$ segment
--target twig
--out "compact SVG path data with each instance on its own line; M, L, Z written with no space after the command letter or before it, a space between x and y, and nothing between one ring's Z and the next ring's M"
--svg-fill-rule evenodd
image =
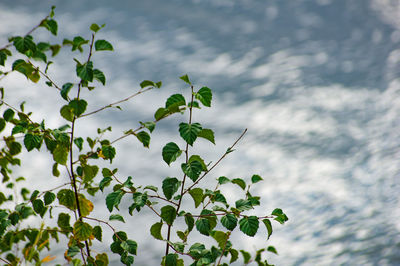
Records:
M230 146L227 150L212 167L207 171L191 185L182 193L185 194L192 188L196 185L211 171L226 157L226 155L230 153L228 151L232 150L235 146L242 138L246 133L247 132L247 128L246 128L236 141Z
M171 204L178 206L178 204L174 202L162 197L158 195L148 195L148 197L155 198L157 198L165 201Z

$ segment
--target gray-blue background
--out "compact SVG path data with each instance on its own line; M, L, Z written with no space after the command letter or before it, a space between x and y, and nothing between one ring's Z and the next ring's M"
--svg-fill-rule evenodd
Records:
M100 125L113 125L113 136L136 125L138 120L150 120L153 111L172 93L184 93L184 85L177 78L187 72L197 86L206 85L214 91L213 108L194 117L216 131L216 152L208 152L212 146L203 141L197 151L206 153L207 160L215 160L246 127L249 131L237 151L222 164L209 179L221 176L249 178L255 172L264 177L264 183L255 189L263 198L264 213L281 206L291 219L286 226L275 225L276 230L270 241L265 242L265 232L254 238L235 236L239 245L249 248L275 245L280 255L268 255L270 261L279 265L400 265L399 146L400 122L398 116L400 109L399 80L400 2L384 0L340 0L240 1L216 0L76 1L4 1L0 3L0 41L5 44L8 36L25 33L44 16L51 5L55 4L60 36L89 35L88 27L92 22L107 23L99 37L108 39L114 44L115 52L95 55L94 62L107 75L107 87L98 89L97 97L90 97L90 110L129 95L143 79L162 80L166 86L159 92L153 92L124 105L125 112L109 110L81 124L81 135L90 134ZM152 140L152 149L144 151L133 138L118 145L118 165L122 176L132 175L136 183L154 182L174 173L161 162L160 149L171 138L179 141L176 128L163 121ZM37 117L46 116L49 126L63 124L52 114L57 93L44 86L27 86L23 78L16 82L17 73L1 82L12 102L27 100L31 111L40 107ZM153 218L132 219L124 226L139 243L139 256L135 259L139 265L156 265L163 249L163 243L148 242L142 232L149 229ZM26 155L33 168L21 173L27 178L36 178L38 185L46 189L50 178L44 156ZM61 52L60 61L50 70L60 84L72 80L66 70L74 70L69 52ZM39 39L47 36L43 30L36 33ZM233 194L240 191L232 187L228 192ZM95 211L100 215L107 213L105 209ZM179 117L171 120L178 122L187 118Z

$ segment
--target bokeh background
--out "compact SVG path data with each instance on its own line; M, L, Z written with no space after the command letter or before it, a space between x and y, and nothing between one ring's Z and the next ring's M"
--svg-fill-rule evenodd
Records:
M1 0L0 5L0 46L6 43L9 36L25 34L47 14L51 5L56 5L56 19L59 24L58 37L50 38L54 42L61 42L63 37L72 38L78 34L89 38L89 25L94 22L107 25L98 35L113 43L115 52L94 54L94 64L107 76L107 85L98 87L90 96L88 109L92 110L132 94L143 79L162 80L164 87L121 105L124 111L107 110L79 123L81 136L93 135L98 127L113 126L113 132L108 135L111 140L126 130L138 126L137 121L149 121L157 107L162 106L169 94L189 92L177 77L187 73L197 86L209 86L214 92L213 107L195 114L195 120L215 130L217 146L204 142L194 148L209 161L215 161L246 127L249 131L237 148L210 176L210 181L221 175L248 179L255 172L266 180L253 191L261 195L263 208L255 213L267 213L279 206L291 218L286 226L275 225L275 232L267 243L265 231L253 238L233 235L237 245L253 250L274 244L280 255L268 254L269 261L278 265L400 265L400 208L399 203L400 113L400 1L380 0L240 0L177 0L115 1L95 0L67 1ZM177 174L177 168L169 168L161 160L161 149L165 143L172 140L180 142L176 125L187 118L178 116L160 124L153 136L150 150L144 149L133 137L117 144L116 166L120 169L121 176L133 175L135 184L156 183L164 177ZM57 91L41 83L37 86L31 85L17 72L0 81L5 90L7 101L16 105L26 99L26 109L35 111L33 118L45 117L47 125L55 127L64 123L53 111L61 106ZM131 217L123 226L139 244L139 255L135 260L138 265L158 265L164 247L163 243L155 243L142 233L156 220L146 213L143 217ZM51 176L46 153L35 152L24 156L27 168L14 170L43 190L63 182ZM49 71L59 84L73 80L74 64L70 51L64 49ZM35 33L36 38L46 40L49 34L43 28ZM107 215L107 209L96 204L95 215ZM240 191L232 187L228 192L232 195ZM95 199L104 204L104 194ZM104 246L110 244L105 236ZM118 260L114 258L113 265L118 265ZM73 54L78 59L83 55Z

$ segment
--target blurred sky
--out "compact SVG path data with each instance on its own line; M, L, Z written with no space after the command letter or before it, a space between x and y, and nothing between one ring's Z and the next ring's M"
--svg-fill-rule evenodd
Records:
M111 139L138 125L137 121L150 120L157 107L162 106L169 95L188 91L178 77L187 72L197 87L208 86L214 91L213 107L194 114L195 120L215 130L217 146L202 142L193 149L210 161L215 161L245 128L250 129L234 154L230 155L209 179L220 176L248 178L255 172L266 180L254 190L263 196L262 209L254 212L259 215L280 206L288 215L291 221L285 226L275 225L276 230L269 241L265 242L265 232L253 238L234 235L235 241L242 247L261 247L274 244L280 255L267 255L271 262L280 265L400 265L399 156L399 116L400 2L385 0L306 0L276 1L246 0L239 1L205 0L90 1L17 1L2 0L0 4L0 44L7 44L7 37L24 34L44 17L52 5L56 5L56 19L59 23L59 35L50 39L55 43L79 35L88 37L90 23L107 24L98 37L110 40L116 52L94 54L94 64L107 76L107 87L99 86L94 93L85 92L91 110L130 95L144 79L163 80L164 88L122 105L124 112L109 110L78 123L82 137L93 134L98 126L113 125ZM161 160L161 147L171 140L178 142L177 124L187 118L178 116L160 124L152 138L151 148L145 151L133 138L119 143L116 164L123 176L132 175L136 184L158 183L161 178L177 174L178 168L169 168ZM33 117L38 120L44 116L49 126L55 127L64 124L54 113L54 105L62 106L57 91L41 83L37 86L28 84L20 74L14 73L0 82L5 89L7 101L14 104L27 100L27 110L35 110ZM147 230L154 218L146 215L129 221L126 228L139 243L138 265L148 265L162 254L163 244L151 242L140 232ZM16 172L35 180L41 189L60 183L49 175L46 156L34 152L25 156L29 167ZM49 71L59 85L71 81L74 68L71 52L64 49ZM48 33L42 29L35 32L35 39L48 40ZM232 196L240 191L232 187L228 191ZM97 215L104 215L106 208L95 210ZM96 201L105 202L101 195Z

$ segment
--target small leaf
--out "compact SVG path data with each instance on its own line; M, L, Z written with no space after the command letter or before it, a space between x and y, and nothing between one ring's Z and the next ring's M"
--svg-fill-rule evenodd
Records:
M90 30L91 30L96 33L97 32L101 29L101 27L94 23L90 26Z
M192 197L194 201L195 205L195 209L196 208L203 202L203 190L200 188L194 188L190 190L189 193Z
M75 138L74 141L75 145L78 147L79 151L81 151L83 147L83 142L84 142L83 138L79 137L80 138Z
M169 110L165 108L161 107L155 112L154 117L156 121L158 121L170 114Z
M262 180L264 180L258 175L253 175L251 178L252 183L256 183Z
M110 184L112 180L112 178L110 177L107 177L103 178L99 184L99 187L102 192L103 192L104 188L110 185Z
M135 135L139 141L143 144L144 147L149 148L150 140L150 136L147 132L143 131L138 132L140 133L135 134Z
M240 250L240 251L242 254L244 261L245 264L248 264L250 262L251 256L249 253L243 250Z
M50 204L56 199L56 195L53 193L49 191L47 191L44 196L44 201L45 205L49 205Z
M73 191L69 189L61 189L57 194L57 198L60 204L66 207L71 210L75 210L76 208L76 204L75 195Z
M235 262L238 258L239 253L238 252L236 249L231 248L229 251L230 255L231 253L231 258L230 263L231 263Z
M235 202L236 207L239 211L243 211L253 209L253 207L250 201L249 200L241 199L240 199Z
M156 239L163 240L163 238L161 234L161 231L163 223L162 222L158 222L158 223L153 224L150 229L151 235Z
M272 234L273 231L272 226L272 225L269 219L264 219L262 220L264 224L267 229L268 233L268 240Z
M187 84L192 85L187 74L186 74L182 76L179 78L187 83Z
M188 163L192 163L190 162L196 161L200 162L202 166L202 171L207 171L207 166L202 158L198 155L191 155L188 161Z
M115 215L110 215L109 219L110 221L115 220L120 221L124 223L125 223L125 222L122 216L117 214L113 214Z
M53 152L53 158L55 162L62 165L66 165L68 158L69 151L68 148L62 145L57 145Z
M93 211L94 207L93 203L89 200L85 198L82 194L79 194L79 198L78 196L80 208L81 212L81 214L83 217L87 216Z
M171 143L167 143L163 148L162 153L163 160L169 165L170 165L170 163L176 160L182 153L182 152L178 145L173 142L169 142Z
M147 80L145 80L140 83L140 87L143 88L151 86L151 87L155 87L156 85L153 81Z
M77 117L79 116L85 112L87 106L87 102L85 100L81 99L75 99L71 101L70 101L68 105L72 109L73 115L74 113Z
M176 193L179 188L181 183L177 178L173 177L174 178L168 177L164 179L162 183L162 189L165 196L169 201L175 193Z
M180 135L188 144L192 146L194 142L198 136L199 132L202 130L202 126L198 123L189 124L185 123L180 123L179 125L179 129Z
M193 161L187 164L185 163L181 164L181 168L184 173L194 182L197 180L200 175L200 174L203 169L203 168L202 164L198 161Z
M244 180L239 178L234 178L236 179L232 179L231 182L234 184L236 184L244 190L245 190L246 186L246 184Z
M80 241L84 241L88 239L92 234L93 229L92 228L89 224L79 220L75 222L73 229L74 236Z
M65 105L60 109L60 113L62 117L68 121L72 122L74 118L74 115L73 110L69 105Z
M198 137L200 137L208 140L212 143L215 144L214 132L210 129L203 129L198 133Z
M80 251L79 247L76 246L72 246L68 248L67 252L67 256L72 258L73 257L80 252Z
M267 251L274 253L278 255L278 253L275 247L273 246L268 246Z
M112 51L114 50L112 44L105 40L97 40L95 43L95 49L96 51L100 51L107 50Z
M92 82L94 77L93 67L93 63L90 61L82 65L78 61L76 67L76 75L84 81Z
M188 227L188 232L192 231L192 230L194 226L194 220L193 216L189 213L188 213L186 214L185 215L185 222Z
M226 228L231 231L234 230L237 225L237 219L234 214L229 213L227 214L221 218L221 224Z
M5 121L11 121L13 119L15 112L11 109L10 108L8 109L3 113L3 117Z
M72 230L72 227L70 225L70 215L65 213L60 213L58 217L57 224L62 230L64 230L68 231Z
M118 210L118 206L122 198L122 197L125 193L125 192L121 190L117 190L107 195L106 200L106 205L109 211L111 212L113 209L113 207L116 207Z
M218 245L221 249L224 249L226 245L229 238L229 234L221 231L213 231L212 233L212 237L217 241Z
M256 234L258 230L259 224L258 218L255 216L251 216L247 217L243 217L240 221L239 220L240 230L247 235L252 237Z
M93 72L93 78L97 80L103 84L104 86L106 82L106 79L104 73L98 69L94 69Z
M42 138L39 136L38 135L26 134L24 138L24 145L28 152L34 149L35 148L39 150L39 149L41 145Z
M102 228L100 226L97 226L93 227L93 235L97 240L101 242L102 240Z
M174 207L170 205L167 205L161 208L161 217L168 225L172 225L176 217L176 211Z
M196 229L202 234L208 236L210 234L211 230L210 222L209 220L205 218L202 218L196 221Z
M140 122L140 124L149 130L151 134L154 130L155 128L155 126L156 124L153 122L144 122L146 123Z
M200 100L200 101L204 106L209 107L211 106L212 94L211 90L207 87L203 87L195 94L196 98L196 99Z
M186 105L186 102L184 96L180 94L172 94L167 100L165 106L168 109L172 112L178 112L179 110L179 106Z
M219 184L221 185L227 183L231 182L230 181L227 177L223 176L222 176L217 179Z

